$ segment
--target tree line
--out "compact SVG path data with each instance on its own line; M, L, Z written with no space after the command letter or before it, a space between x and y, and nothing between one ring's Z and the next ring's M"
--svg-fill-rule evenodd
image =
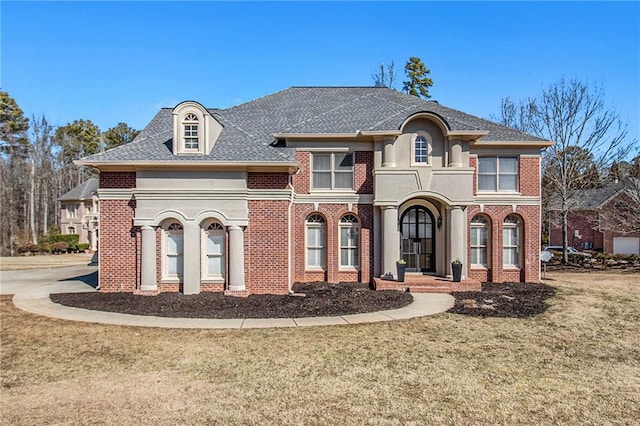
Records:
M60 224L60 210L56 199L95 174L92 169L76 166L73 161L132 141L139 132L122 122L104 132L89 120L79 119L60 127L52 126L44 116L27 118L14 99L6 92L0 90L0 198L2 202L2 220L0 224L0 252L4 255L13 255L19 245L29 243L36 244L38 239Z

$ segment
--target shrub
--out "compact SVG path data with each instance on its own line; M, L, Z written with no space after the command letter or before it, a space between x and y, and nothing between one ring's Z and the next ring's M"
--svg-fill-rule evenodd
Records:
M77 251L78 247L79 235L75 234L51 234L43 237L38 241L41 245L45 243L54 244L62 242L66 243L67 247L66 251Z
M69 250L69 246L70 247L68 243L64 241L58 241L60 242L53 243L52 246L52 251L55 253L65 253Z
M80 243L79 245L78 243L77 249L79 252L83 252L89 249L90 245L89 243Z

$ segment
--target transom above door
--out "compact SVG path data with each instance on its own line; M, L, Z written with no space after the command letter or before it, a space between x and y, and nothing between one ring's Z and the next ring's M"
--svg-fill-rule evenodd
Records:
M401 241L401 256L406 262L406 270L410 272L435 272L435 222L433 216L429 210L422 206L412 206L403 213L400 221Z

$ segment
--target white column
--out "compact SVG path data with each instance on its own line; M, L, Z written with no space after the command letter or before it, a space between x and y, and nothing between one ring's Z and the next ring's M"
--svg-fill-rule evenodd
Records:
M394 139L388 138L383 141L384 152L383 155L383 162L382 167L396 167L396 153L395 148Z
M141 285L140 289L144 291L157 290L156 260L156 232L155 228L147 225L141 226Z
M184 225L183 280L183 293L187 295L200 293L201 259L201 229L198 223L191 221L187 221Z
M465 255L466 237L465 215L461 206L453 206L450 210L450 220L449 224L450 236L451 259L446 269L450 271L451 266L450 265L453 260L458 259L463 262L463 275L467 267Z
M450 140L450 158L449 167L463 167L462 160L462 141L458 139L453 139L455 140Z
M94 228L92 228L90 232L91 241L90 244L90 250L92 251L96 251L97 249L97 230Z
M399 244L398 221L398 210L396 206L387 206L382 207L383 211L383 267L381 273L383 275L390 272L396 279L397 272L396 265L399 255Z
M228 227L229 237L229 258L228 289L232 291L241 291L245 290L244 271L244 240L243 229L235 224Z

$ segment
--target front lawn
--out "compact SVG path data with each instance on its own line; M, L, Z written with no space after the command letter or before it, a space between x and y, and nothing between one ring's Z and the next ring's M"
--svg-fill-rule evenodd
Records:
M7 295L0 298L1 390L0 418L7 424L21 425L42 424L313 424L317 425L404 424L635 424L640 415L640 274L547 272L548 284L559 289L544 313L528 318L480 318L448 313L410 320L345 326L236 330L151 329L121 326L97 325L44 318L17 310Z

